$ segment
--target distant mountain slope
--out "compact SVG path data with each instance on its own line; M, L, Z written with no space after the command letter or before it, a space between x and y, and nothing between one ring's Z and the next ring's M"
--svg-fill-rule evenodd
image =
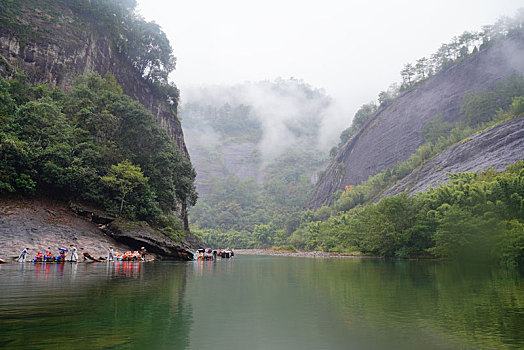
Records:
M406 191L411 194L425 190L431 186L436 187L449 179L448 173L473 172L486 169L490 167L500 171L519 160L524 159L524 115L514 119L500 124L488 130L474 136L466 142L460 143L450 148L407 176L382 194L382 198Z
M348 185L357 185L368 178L409 158L424 141L422 132L427 123L434 120L445 122L457 122L460 117L459 113L465 95L493 88L498 82L507 78L516 73L524 73L524 39L522 35L506 39L465 59L461 62L415 86L375 113L366 123L359 132L352 137L340 149L318 182L314 193L310 198L307 206L312 209L332 204L334 193ZM468 169L457 169L457 171L464 171Z

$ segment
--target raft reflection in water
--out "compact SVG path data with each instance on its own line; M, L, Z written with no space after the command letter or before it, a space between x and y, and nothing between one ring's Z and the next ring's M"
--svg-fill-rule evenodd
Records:
M186 283L186 266L174 263L167 271L165 264L144 264L130 261L111 264L29 264L12 265L1 270L2 280L0 287L0 314L5 316L0 319L0 349L40 349L44 343L49 348L63 349L80 347L99 349L109 348L120 349L150 348L155 349L187 349L189 328L191 324L191 309L184 302Z

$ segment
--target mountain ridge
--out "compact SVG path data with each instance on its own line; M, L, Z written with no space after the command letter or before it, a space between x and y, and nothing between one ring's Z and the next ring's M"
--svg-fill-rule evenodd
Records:
M424 141L422 133L428 122L437 120L454 123L460 120L460 110L465 95L493 88L499 82L516 73L524 73L524 60L519 60L518 57L524 57L524 36L521 34L502 40L416 85L403 93L394 100L382 107L364 124L362 128L341 147L317 184L314 193L310 196L306 207L312 209L333 203L333 194L348 185L357 185L368 178L409 158Z

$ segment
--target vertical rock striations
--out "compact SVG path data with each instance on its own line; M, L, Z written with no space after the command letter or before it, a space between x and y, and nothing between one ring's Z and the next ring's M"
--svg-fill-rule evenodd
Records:
M187 158L189 157L184 140L182 129L176 113L177 103L171 104L161 95L157 93L148 81L143 78L119 53L109 33L105 33L91 23L75 16L69 8L59 2L51 2L47 5L58 15L51 19L49 14L37 9L26 9L21 5L21 13L15 17L0 13L0 73L7 75L10 68L24 71L33 83L46 83L60 88L66 91L70 89L75 78L87 72L97 72L103 76L107 73L113 74L125 93L142 103L156 117L158 121L167 131L169 135L177 144L182 154ZM18 28L24 28L23 32Z
M357 185L368 178L409 158L424 141L422 131L427 123L434 120L440 120L444 122L456 122L461 118L459 114L465 94L491 89L500 81L505 79L516 73L524 73L524 36L517 36L496 43L492 46L473 55L461 62L415 86L378 111L339 151L320 179L313 194L309 199L307 206L313 209L332 204L334 193L348 185Z

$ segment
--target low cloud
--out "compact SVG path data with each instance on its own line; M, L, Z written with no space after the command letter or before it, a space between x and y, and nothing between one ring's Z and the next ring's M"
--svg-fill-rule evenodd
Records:
M197 103L218 108L227 103L233 107L240 105L252 106L252 115L257 118L262 126L263 134L258 144L263 160L270 161L295 145L303 138L313 138L316 146L323 150L327 150L338 143L338 137L343 129L349 126L350 120L343 108L336 104L323 90L314 88L300 80L292 79L276 79L275 81L249 82L232 86L212 85L186 88L182 90L182 106L187 103ZM201 129L197 132L203 137L210 131ZM209 139L216 140L216 134Z

